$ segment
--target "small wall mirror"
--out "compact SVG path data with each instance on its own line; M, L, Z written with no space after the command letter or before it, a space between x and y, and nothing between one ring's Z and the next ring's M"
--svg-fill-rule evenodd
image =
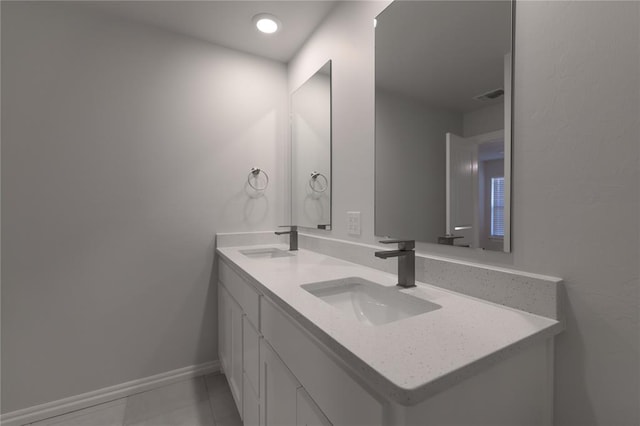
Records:
M331 229L331 142L332 138L331 101L331 61L329 61L291 95L292 171L292 223L302 227L325 229Z
M512 39L512 3L508 1L394 1L377 17L375 32L375 86L376 104L375 153L375 235L411 239L419 241L499 251L510 251L511 137Z

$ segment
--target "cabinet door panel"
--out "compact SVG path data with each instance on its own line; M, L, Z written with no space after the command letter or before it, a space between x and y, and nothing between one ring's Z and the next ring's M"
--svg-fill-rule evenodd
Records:
M296 425L296 408L297 390L300 385L293 375L263 338L261 344L261 371L262 393L261 415L263 426L292 426Z
M259 417L260 409L259 405L259 401L251 385L248 382L246 374L244 377L243 394L243 426L260 426Z
M223 285L219 284L218 287L218 339L219 355L222 371L227 375L229 374L230 365L231 331L230 327L231 315L228 300L229 296L227 291Z
M227 301L229 305L230 317L231 340L230 345L230 366L228 374L228 379L232 393L236 402L239 413L242 413L242 399L243 395L242 391L243 371L243 335L242 330L243 314L240 307L230 296Z
M259 371L260 367L259 354L260 338L259 334L249 320L246 315L243 320L243 341L244 359L243 363L244 367L244 371L246 378L245 384L249 383L252 387L255 393L259 396Z

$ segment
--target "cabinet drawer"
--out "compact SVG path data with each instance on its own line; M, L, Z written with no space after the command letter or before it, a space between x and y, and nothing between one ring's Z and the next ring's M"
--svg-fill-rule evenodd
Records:
M266 298L262 302L261 322L264 339L269 343L324 413L331 423L345 425L373 425L382 423L385 403L373 396L350 377L346 370L348 366L340 365L329 353L331 351L316 341L285 313Z
M259 396L260 383L259 382L260 357L259 353L260 343L260 335L245 315L244 319L243 330L244 364L245 386L249 383L252 387L254 392Z
M254 287L243 279L235 272L222 260L219 264L219 279L224 284L231 295L239 304L244 312L255 327L259 330L259 317L260 295Z

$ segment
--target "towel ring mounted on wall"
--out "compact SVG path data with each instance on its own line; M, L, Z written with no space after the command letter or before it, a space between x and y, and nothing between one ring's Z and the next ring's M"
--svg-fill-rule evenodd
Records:
M269 176L263 169L253 167L247 177L247 182L251 188L257 191L264 191L268 187L269 181ZM258 181L258 178L261 173L265 176L265 181L264 186L261 187L253 184L252 179L257 185Z
M328 180L324 174L314 171L309 175L311 176L309 180L309 185L312 190L317 193L322 193L326 191L328 187ZM320 189L317 189L317 185L319 181L324 181L324 184L320 184Z

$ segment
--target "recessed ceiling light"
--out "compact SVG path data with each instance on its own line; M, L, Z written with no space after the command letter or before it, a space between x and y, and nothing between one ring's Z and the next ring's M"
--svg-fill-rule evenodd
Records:
M278 31L281 25L279 20L275 16L268 14L259 14L253 17L253 21L259 31L268 34L272 34Z

